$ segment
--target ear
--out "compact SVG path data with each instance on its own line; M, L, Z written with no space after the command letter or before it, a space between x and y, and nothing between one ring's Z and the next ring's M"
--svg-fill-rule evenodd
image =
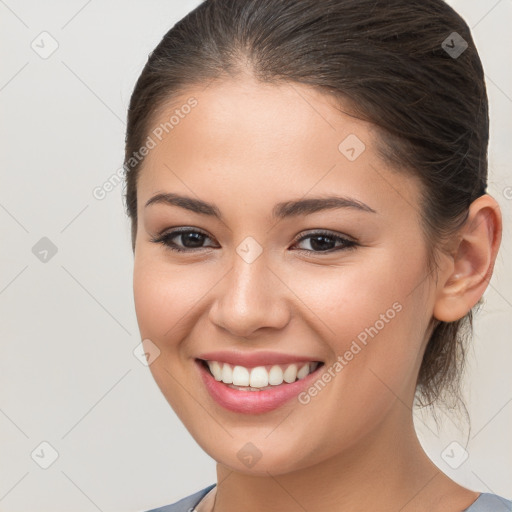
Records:
M460 319L466 315L482 296L491 278L498 250L501 242L502 226L502 218L499 205L490 195L485 194L478 198L470 205L468 218L458 234L456 243L446 266L440 274L444 277L438 281L438 289L434 306L433 314L436 319L446 322L452 322Z

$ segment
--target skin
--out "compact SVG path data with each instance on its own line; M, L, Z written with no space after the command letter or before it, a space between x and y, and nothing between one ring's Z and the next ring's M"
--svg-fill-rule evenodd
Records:
M200 446L218 463L215 511L368 511L461 511L475 501L480 494L461 487L439 471L424 452L414 430L412 412L415 384L432 319L451 321L463 317L484 293L492 272L501 237L501 213L495 200L486 194L471 204L469 221L440 256L437 277L427 271L426 244L419 217L420 184L415 178L387 167L378 154L372 125L340 113L328 97L304 85L265 85L246 75L235 80L216 82L205 88L191 88L161 111L154 125L164 121L192 95L199 103L147 156L138 182L138 218L133 282L136 312L142 339L150 339L161 352L149 367L162 393ZM212 400L199 377L193 358L209 350L269 350L310 356L330 367L364 329L372 325L397 301L403 308L306 406L294 399L275 410L255 416L229 412ZM347 209L332 209L276 221L269 216L275 203L335 193L362 201L378 213ZM154 195L161 192L182 194L216 204L224 221L165 204L144 205ZM182 225L205 232L202 248L176 253L151 238ZM313 233L317 228L357 240L356 248L324 253L308 239L296 243L296 236ZM337 148L349 134L355 134L367 147L354 162L349 160ZM235 250L248 235L261 245L263 253L249 265ZM248 469L236 454L249 441L263 454L256 464ZM190 240L177 236L172 240L182 247ZM341 245L331 238L329 248Z

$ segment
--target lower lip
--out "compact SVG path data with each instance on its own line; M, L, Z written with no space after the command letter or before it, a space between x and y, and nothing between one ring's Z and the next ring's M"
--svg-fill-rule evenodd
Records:
M320 365L316 370L305 377L292 383L279 385L272 389L261 391L250 391L236 390L221 382L216 380L200 360L196 360L202 380L211 396L218 404L231 411L239 413L252 414L264 413L275 409L297 395L310 385L324 365Z

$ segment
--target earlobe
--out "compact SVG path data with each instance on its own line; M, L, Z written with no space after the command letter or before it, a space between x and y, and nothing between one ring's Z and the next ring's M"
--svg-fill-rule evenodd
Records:
M491 278L498 250L501 242L502 226L501 212L498 203L487 193L473 201L470 206L468 218L458 234L459 241L446 268L444 279L438 281L438 291L433 313L434 317L440 321L451 322L458 320L465 316L480 299L488 285Z

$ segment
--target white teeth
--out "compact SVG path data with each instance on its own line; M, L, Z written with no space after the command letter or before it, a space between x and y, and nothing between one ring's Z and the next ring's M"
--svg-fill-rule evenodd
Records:
M286 369L283 375L283 378L285 382L290 383L294 382L296 380L297 374L297 365L295 364L290 364Z
M248 386L250 378L249 372L247 368L240 366L234 366L232 374L232 381L233 385L240 386Z
M283 371L280 366L276 365L274 365L270 370L268 378L268 383L271 385L278 385L282 384L283 380Z
M308 363L306 363L299 369L297 373L297 377L299 380L307 376L310 372Z
M208 361L208 365L215 379L218 381L222 380L222 369L220 364L216 361Z
M269 377L268 373L264 367L256 367L251 369L250 376L250 386L260 388L264 387L268 385Z
M240 386L254 388L266 388L280 385L284 382L291 383L304 378L315 370L320 363L316 362L303 363L300 367L294 363L285 366L275 365L270 367L260 366L249 369L245 367L237 365L233 367L229 364L216 361L206 361L215 380L233 385L229 387Z
M233 382L232 377L232 369L230 365L226 364L224 364L222 370L221 379L224 383L228 384Z

